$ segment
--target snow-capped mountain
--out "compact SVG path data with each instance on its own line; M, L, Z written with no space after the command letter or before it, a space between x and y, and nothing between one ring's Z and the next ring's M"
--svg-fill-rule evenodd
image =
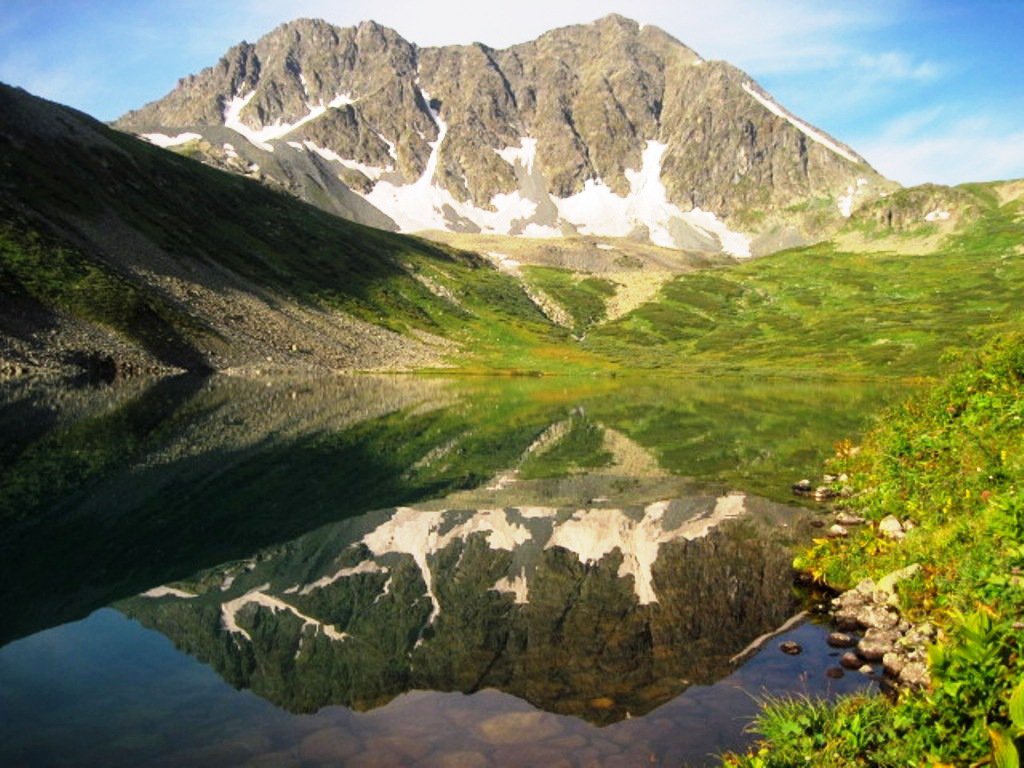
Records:
M553 30L533 41L498 51L481 44L423 49L372 21L345 30L317 20L300 20L280 26L253 44L237 44L214 66L185 79L166 97L122 117L115 126L283 188L325 209L376 226L410 232L433 229L546 237L577 234L645 238L660 246L697 250L720 250L743 257L813 240L836 228L853 209L891 186L850 148L788 112L747 75L725 62L707 61L660 29L613 15L589 24Z

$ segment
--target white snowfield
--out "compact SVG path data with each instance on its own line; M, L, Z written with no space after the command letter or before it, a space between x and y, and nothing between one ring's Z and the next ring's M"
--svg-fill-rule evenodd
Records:
M376 184L362 197L391 218L402 232L451 229L457 221L470 221L486 234L515 234L535 238L561 238L561 224L569 224L582 234L622 238L645 227L653 244L669 248L680 247L671 230L683 224L731 256L750 257L750 237L731 230L711 212L697 208L686 212L669 202L661 177L662 160L668 145L653 140L646 142L639 170L626 170L631 192L619 197L600 179L586 180L583 191L566 198L548 198L557 211L558 222L536 220L539 201L519 191L497 194L491 199L489 210L458 199L435 182L441 152L449 126L431 103L430 93L419 89L438 131L422 175L415 182L403 184L387 176L395 171L394 163L384 167L370 166L309 141L286 141L289 133L326 113L327 109L355 103L349 94L340 94L327 104L308 104L309 112L297 121L252 128L241 120L241 113L255 95L255 91L236 96L224 106L224 124L261 150L273 152L273 141L283 140L294 149L307 151L346 168L359 171ZM495 150L499 157L527 176L534 174L538 145L536 138L522 137L518 145ZM378 132L393 159L398 158L396 144Z
M926 222L945 221L950 219L951 215L949 211L943 210L933 210L924 217Z
M861 192L864 187L868 185L868 181L863 178L858 178L855 186L851 185L847 187L846 193L838 198L837 205L840 212L843 217L848 218L852 215L856 198Z
M303 125L325 114L328 108L335 108L354 103L349 93L338 94L327 104L320 103L315 105L307 103L308 113L292 124L278 121L255 130L241 120L241 112L255 96L256 91L251 91L244 96L237 95L224 106L223 115L224 125L245 137L251 144L269 152L275 151L270 141L282 138Z
M688 211L669 201L662 179L663 160L670 147L656 140L646 140L638 169L626 169L629 193L617 195L602 178L587 179L582 190L566 198L550 197L531 183L514 192L496 194L485 208L459 199L438 184L437 176L449 127L439 111L431 106L431 97L416 83L438 131L423 172L417 180L406 184L397 175L394 161L383 167L369 165L309 141L287 141L288 145L364 175L374 184L368 193L356 192L392 219L402 232L463 229L469 223L485 234L514 234L536 238L560 238L567 227L582 234L607 237L626 237L646 230L651 243L667 248L694 247L694 241L741 259L751 256L751 235L732 229L713 212L695 208ZM252 128L241 120L241 113L255 95L255 90L234 96L224 107L224 124L264 151L274 151L274 141L285 140L297 128L324 115L330 109L358 102L348 93L337 94L329 103L307 101L308 112L296 121ZM787 121L813 141L852 163L865 163L854 152L789 112L749 80L741 85L746 93L771 113ZM537 174L538 139L523 135L517 145L492 150L515 170L519 179L530 178L543 182ZM849 218L867 180L860 179L835 201L841 215ZM174 137L147 133L146 138L165 147L200 137L193 133ZM393 161L398 157L396 144L378 131Z

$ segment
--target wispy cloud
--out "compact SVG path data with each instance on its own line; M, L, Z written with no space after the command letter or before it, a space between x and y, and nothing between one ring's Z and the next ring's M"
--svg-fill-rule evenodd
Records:
M906 185L928 182L955 184L970 180L981 181L1024 177L1024 129L995 115L977 115L947 120L948 109L933 109L904 115L887 123L877 135L864 137L858 144L859 150L881 173Z

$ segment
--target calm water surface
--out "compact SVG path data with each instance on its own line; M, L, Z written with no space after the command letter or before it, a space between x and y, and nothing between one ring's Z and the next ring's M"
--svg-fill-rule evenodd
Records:
M750 742L745 728L765 693L830 695L870 683L859 675L831 681L823 673L837 661L814 623L796 623L757 646L802 609L805 599L792 589L790 546L810 535L814 512L792 506L788 485L817 471L834 443L865 428L865 415L902 393L891 385L696 380L647 382L519 380L503 381L365 377L322 381L166 380L97 388L6 385L0 413L0 599L0 765L62 765L706 765L718 753ZM792 658L777 650L782 639L798 640L805 652Z

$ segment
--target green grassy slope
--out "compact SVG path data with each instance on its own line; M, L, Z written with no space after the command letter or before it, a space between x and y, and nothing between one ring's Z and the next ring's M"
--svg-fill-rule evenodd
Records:
M593 352L648 368L690 368L753 367L780 370L818 370L909 375L934 372L943 349L973 347L976 335L1019 327L1024 313L1024 206L1019 199L1002 204L989 186L979 185L957 191L958 196L970 199L977 212L930 253L912 253L940 227L922 220L920 226L891 236L881 244L898 250L874 252L842 250L834 242L788 251L730 268L720 268L684 275L664 286L658 299L592 332L584 345ZM848 229L879 238L892 235L872 221L851 221ZM906 190L896 196L895 208L903 196L912 198L918 191Z
M297 307L330 313L337 311L409 337L420 331L475 345L474 352L491 365L500 367L508 346L557 344L569 334L549 324L513 279L497 273L476 256L441 245L364 227L332 216L248 180L214 170L109 129L86 116L3 86L0 95L0 286L7 307L17 303L25 310L18 319L0 311L4 331L24 335L54 323L57 312L101 325L148 349L161 362L187 368L214 367L209 352L231 350L235 340L220 317L166 289L156 278L167 277L222 295L234 290L260 299L272 312ZM515 330L492 340L489 331L496 327Z
M1003 744L1003 765L1018 765L1009 756L1009 742L1024 735L1024 460L1024 336L1017 334L994 342L961 371L926 394L888 413L858 451L845 451L833 461L832 471L848 471L857 493L844 505L873 523L890 514L916 524L901 542L882 537L874 524L858 528L848 540L820 540L797 564L841 589L915 563L921 566L918 575L900 585L901 608L912 621L929 621L941 630L940 643L930 650L931 688L901 695L895 702L883 697L856 697L834 706L802 700L776 703L767 709L756 726L766 740L753 754L729 760L727 764L759 768L801 765L839 766L986 765L996 744ZM1013 716L1015 690L1018 716Z

